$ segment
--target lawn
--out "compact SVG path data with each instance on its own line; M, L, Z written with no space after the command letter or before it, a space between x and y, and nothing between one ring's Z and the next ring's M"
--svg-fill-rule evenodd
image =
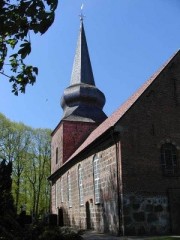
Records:
M163 237L156 237L148 238L148 240L180 240L180 236L178 236L176 237L177 236L172 237L174 236L170 237L171 236L167 237L169 236L165 236Z

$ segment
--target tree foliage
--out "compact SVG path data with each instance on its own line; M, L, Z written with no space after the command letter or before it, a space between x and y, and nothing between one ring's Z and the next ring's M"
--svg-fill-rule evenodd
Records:
M8 78L12 85L12 92L17 96L19 91L24 93L27 84L34 84L38 73L38 68L31 65L27 65L25 62L26 57L30 54L31 50L31 40L30 35L33 33L38 34L36 33L44 34L52 24L54 20L56 7L57 9L58 0L1 0L0 3L0 73ZM7 75L6 70L10 68L12 75Z
M14 209L13 200L11 192L12 181L11 177L12 171L12 164L10 161L8 164L4 158L0 163L0 199L0 215L1 217L5 215L3 214L10 210L13 211Z
M4 115L0 114L0 159L6 159L7 162L12 163L12 177L13 181L12 186L12 190L16 211L19 212L22 205L26 204L28 213L31 213L37 216L49 210L49 198L50 194L49 189L49 184L47 178L50 174L50 129L33 129L28 127L21 123L16 123L11 121L7 119Z
M48 212L49 208L49 196L50 194L49 189L49 185L47 181L47 178L50 174L50 134L49 130L35 129L32 134L30 147L28 156L27 167L25 171L25 177L29 183L29 188L31 192L31 209L34 215L38 216L39 212L41 214L44 212Z
M14 219L15 215L15 211L13 201L12 192L11 194L12 186L12 180L11 176L12 172L12 162L8 162L4 159L0 161L0 239L8 240L13 239L13 235L12 233L14 229L18 229L17 223Z

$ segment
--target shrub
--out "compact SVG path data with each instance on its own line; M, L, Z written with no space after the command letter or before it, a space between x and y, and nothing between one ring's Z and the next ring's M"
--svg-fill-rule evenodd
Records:
M57 227L51 228L53 227L49 227L45 228L44 232L40 235L38 239L41 240L80 240L84 239L77 233L79 232L74 229L69 227Z

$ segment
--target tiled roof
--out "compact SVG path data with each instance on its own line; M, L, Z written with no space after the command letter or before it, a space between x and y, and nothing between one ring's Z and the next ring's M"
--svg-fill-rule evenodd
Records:
M162 67L143 84L129 99L125 102L109 117L93 131L83 143L71 156L67 161L67 162L71 160L84 150L91 144L99 137L108 130L116 124L119 120L132 106L144 92L151 84L156 78L164 69L171 61L175 56L175 55L180 54L180 50L174 54Z

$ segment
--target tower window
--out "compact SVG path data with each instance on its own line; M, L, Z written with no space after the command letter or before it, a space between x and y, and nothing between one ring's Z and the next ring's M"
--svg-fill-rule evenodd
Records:
M58 162L58 146L56 149L56 165Z
M100 171L99 158L96 154L93 160L93 165L94 181L94 188L95 204L101 203L100 202Z
M78 170L78 174L79 188L79 199L80 205L83 205L84 203L83 188L83 182L82 169L81 165L79 165Z
M68 192L67 190L68 196L68 203L69 207L72 207L72 198L71 193L72 195L71 190L71 180L70 175L68 172L67 178L68 190L67 188Z
M162 145L161 150L161 162L162 166L163 174L167 176L173 176L178 174L177 154L177 150L175 146L173 144L169 143L166 143Z

